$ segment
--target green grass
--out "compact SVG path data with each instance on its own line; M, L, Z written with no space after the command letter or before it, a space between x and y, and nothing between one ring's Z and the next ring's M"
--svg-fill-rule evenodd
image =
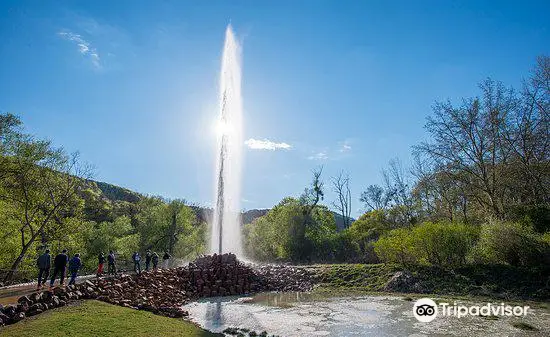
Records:
M112 305L102 302L91 300L49 311L24 320L18 323L0 329L0 337L15 336L43 337L72 336L84 337L101 336L125 337L142 336L161 336L165 337L176 336L203 337L224 336L219 334L214 334L202 329L187 321L155 315L151 313Z
M320 277L321 287L330 288L341 288L354 289L362 291L382 291L385 284L399 268L393 265L385 264L334 264L330 265L318 265L318 270Z
M351 290L361 292L384 292L384 286L396 272L407 268L418 281L426 293L448 296L497 298L509 301L516 300L528 300L543 301L550 298L550 292L544 285L550 274L550 269L539 270L500 265L469 265L452 270L429 266L418 265L405 267L393 264L329 264L325 265L315 265L311 267L318 276L319 282L316 292L325 292Z

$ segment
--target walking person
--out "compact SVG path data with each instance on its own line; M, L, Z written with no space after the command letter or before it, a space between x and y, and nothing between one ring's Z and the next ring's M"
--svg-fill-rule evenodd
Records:
M108 262L108 274L111 275L117 275L116 261L114 252L111 250L107 258Z
M134 264L134 271L137 273L135 274L140 274L141 272L141 268L140 263L141 257L137 251L132 255L132 257Z
M169 264L169 260L171 257L171 255L167 252L166 251L163 257L163 268L167 269Z
M149 269L152 257L151 251L148 249L146 253L145 262L145 270L148 271L149 271Z
M155 252L154 251L152 255L153 271L157 271L158 264L159 260L159 255Z
M63 286L65 278L66 269L68 262L69 258L68 260L67 250L65 248L61 253L56 256L54 260L54 271L50 281L50 287L54 287L55 280L58 274L60 275L60 281L59 286Z
M39 270L37 290L41 289L46 282L49 276L51 264L51 260L50 251L47 249L37 260L37 266Z
M98 262L97 277L99 277L103 275L103 272L104 264L106 260L105 256L103 252L101 252L98 257Z
M82 266L82 264L79 253L78 253L74 255L74 256L69 262L69 271L71 274L71 278L69 282L69 285L75 284L78 273Z

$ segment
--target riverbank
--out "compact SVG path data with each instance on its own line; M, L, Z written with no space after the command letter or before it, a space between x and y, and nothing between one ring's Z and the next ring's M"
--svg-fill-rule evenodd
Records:
M508 300L521 300L544 301L550 300L550 269L542 270L537 270L500 265L472 265L451 270L426 266L410 266L406 267L389 264L329 264L303 267L315 274L316 292L333 292L354 290L362 292L409 293L455 296L485 297Z

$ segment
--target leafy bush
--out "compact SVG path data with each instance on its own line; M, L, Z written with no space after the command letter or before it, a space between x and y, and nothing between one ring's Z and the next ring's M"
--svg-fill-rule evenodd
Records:
M381 260L388 262L392 262L404 264L430 264L440 266L457 266L465 264L467 255L469 251L474 245L478 235L478 231L476 227L457 223L435 223L427 222L408 229L404 228L392 230L388 234L381 237L374 245L375 252Z
M417 249L417 253L421 261L440 266L458 266L466 263L466 256L477 240L479 233L478 228L473 226L456 223L432 223L428 222L413 228L414 245Z
M391 231L374 243L374 249L376 254L382 261L399 263L404 264L413 264L418 262L417 253L416 255L412 229L400 228Z
M548 262L548 256L550 249L547 238L540 235L535 232L532 227L524 224L509 222L492 222L482 225L480 238L470 255L471 261L479 263L501 263L516 266L537 266Z
M550 207L547 205L520 205L516 206L509 206L508 217L510 220L522 223L526 225L532 226L535 231L539 233L544 233L550 231Z

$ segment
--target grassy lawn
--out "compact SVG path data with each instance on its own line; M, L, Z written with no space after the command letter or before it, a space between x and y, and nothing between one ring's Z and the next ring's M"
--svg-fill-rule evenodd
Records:
M51 310L39 315L26 319L21 322L0 329L0 337L15 336L43 337L54 336L77 336L81 337L94 336L118 336L122 337L143 336L177 336L202 337L221 336L204 330L187 321L160 316L144 311L139 311L109 304L98 301L90 300L73 305Z

